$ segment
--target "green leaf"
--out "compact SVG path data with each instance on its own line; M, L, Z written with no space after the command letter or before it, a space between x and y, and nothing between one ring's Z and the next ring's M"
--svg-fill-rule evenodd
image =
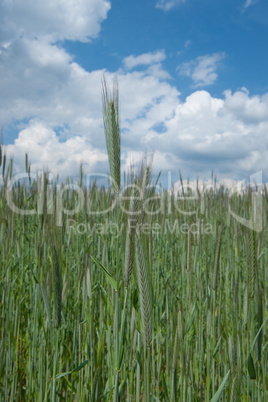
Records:
M218 390L211 400L211 402L217 402L219 400L224 388L229 376L229 375L231 371L230 369L224 378Z
M55 380L67 375L68 375L81 370L88 362L88 360L85 360L83 363L71 371L63 373L56 375Z
M215 357L219 349L221 343L222 337L222 335L221 335L218 342L216 346L213 354L213 359Z
M101 268L106 275L107 279L112 287L117 291L118 289L117 290L117 285L116 281L103 265L96 259L91 255L90 256L91 258L96 264L97 265Z
M63 377L72 373L72 371L68 371L70 372L67 372L56 375L55 380L59 379L59 378Z
M71 373L79 371L88 363L88 360L85 360L81 365L71 371L73 372Z
M263 327L268 319L268 317L267 317L260 328L254 340L251 348L249 354L251 355L257 340L261 332Z
M168 390L164 374L165 373L161 373L161 377L164 389L164 394L167 400L168 400L169 396Z
M251 354L249 354L248 359L248 370L250 378L251 379L256 379L256 373L253 360Z
M252 356L252 354L254 347L261 332L263 327L268 319L268 316L261 326L253 342L249 353L248 360L248 370L250 378L251 379L256 379L256 373Z

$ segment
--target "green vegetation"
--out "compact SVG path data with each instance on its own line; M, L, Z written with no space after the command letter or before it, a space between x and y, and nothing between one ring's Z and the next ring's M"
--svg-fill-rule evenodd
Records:
M12 160L8 164L3 145L0 149L0 166L2 170L2 184L0 194L0 290L1 299L0 332L0 399L4 401L200 401L268 401L268 252L267 213L268 194L265 188L260 198L262 230L253 230L243 225L231 215L230 210L255 224L256 213L253 189L249 187L243 197L236 193L230 198L226 189L203 191L200 187L192 200L193 191L185 186L181 198L154 185L151 164L144 159L138 169L131 168L122 185L120 181L120 135L118 111L118 92L116 86L111 97L104 80L103 93L104 126L110 167L112 188L97 188L96 182L83 189L83 173L80 169L79 191L68 179L65 184L50 183L47 173L35 179L31 174L28 156L24 159L27 179L9 184L12 177ZM36 212L32 214L21 213L25 210ZM97 215L91 211L107 211Z

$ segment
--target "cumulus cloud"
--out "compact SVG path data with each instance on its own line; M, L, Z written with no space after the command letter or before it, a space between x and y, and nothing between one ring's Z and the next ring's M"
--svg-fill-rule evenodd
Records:
M161 10L168 11L173 8L179 5L180 4L185 2L187 0L158 0L156 4L156 8L163 9Z
M236 116L247 123L247 124L267 121L268 95L267 93L261 96L259 95L250 96L249 91L245 88L240 89L242 90L236 91L233 95L230 90L225 91L225 96L226 100L225 103L224 110L231 114Z
M180 75L189 76L193 81L195 87L205 86L212 85L216 80L218 76L216 71L220 63L225 56L226 55L222 52L216 53L209 55L200 56L193 60L189 62L182 63L181 65L176 68Z
M152 132L148 140L148 144L153 145L164 153L172 150L172 154L177 156L178 164L187 176L193 175L201 177L206 176L213 170L220 176L234 179L259 170L266 170L268 166L267 154L268 132L268 94L261 97L251 96L244 89L241 96L240 91L233 93L227 91L224 99L214 98L206 91L196 91L186 98L185 102L179 102L175 108L175 113L166 123L166 131L161 134ZM241 103L238 109L237 97ZM254 111L249 107L254 103Z
M83 163L85 171L89 172L97 166L102 166L102 162L107 162L107 154L104 152L92 147L85 137L74 136L64 141L60 141L54 130L49 127L43 122L32 120L25 129L21 130L18 137L13 145L8 145L7 150L9 155L14 158L14 168L17 173L22 169L25 154L28 153L32 172L47 170L55 176L60 173L64 172L64 175L71 177L78 175L80 163Z
M104 164L97 163L98 159L92 151L96 150L96 155L106 155L105 139L103 129L101 95L101 83L104 72L108 82L112 84L114 74L101 70L88 72L72 60L72 58L64 49L49 43L44 39L32 39L18 38L10 45L5 48L0 56L2 61L0 65L0 123L5 126L15 123L20 131L14 145L7 145L8 154L15 156L15 168L20 171L24 167L24 153L28 150L33 162L32 167L39 168L46 162L47 166L63 175L78 171L80 160L90 160L90 164L84 164L89 169L98 171L108 171L107 156L104 162L100 159ZM164 59L164 52L155 52L150 60L143 56L138 60L148 63L146 69L142 71L131 71L119 70L118 75L120 86L120 105L122 118L122 130L129 133L122 137L125 150L122 158L127 160L129 152L141 144L141 149L145 149L142 144L144 132L156 124L160 124L170 117L174 105L178 100L178 91L164 81L169 76L158 61ZM46 140L40 148L39 142L38 129ZM74 153L73 160L69 157L72 149ZM85 149L90 150L85 155ZM62 162L65 154L66 160Z
M23 3L18 0L1 2L0 9L0 119L2 127L21 120L25 121L37 117L43 120L52 127L61 126L68 127L79 134L90 127L93 132L94 128L97 136L101 118L97 121L95 117L97 112L101 110L99 102L102 71L97 71L89 74L73 61L71 57L57 41L65 39L87 41L96 36L100 29L101 22L105 19L110 8L110 3L106 0L94 0L90 1L82 0L63 2L59 0L38 1L33 3L27 0Z
M130 161L140 159L143 152L154 152L154 171L162 170L165 176L170 169L174 182L180 169L186 177L210 177L212 169L221 178L237 179L259 170L265 171L268 167L267 151L268 137L268 94L251 96L245 88L235 92L226 91L223 98L212 97L207 91L195 91L182 102L176 88L159 76L159 72L165 75L165 70L160 68L158 72L152 72L150 64L146 69L139 71L126 71L122 69L118 71L122 140L122 168L127 170ZM109 172L102 121L101 90L102 71L87 72L62 53L56 65L46 61L54 58L47 57L41 63L37 53L35 64L36 74L43 72L45 80L53 72L53 85L46 80L48 88L41 86L39 80L34 81L27 92L28 80L21 80L21 88L17 88L9 98L9 105L3 102L3 115L11 108L14 119L21 119L24 126L20 131L15 143L7 146L7 152L15 157L15 168L19 170L24 168L24 153L28 150L33 169L41 169L45 165L50 167L51 171L66 175L77 174L80 162L83 161L86 172ZM106 80L111 86L114 75L105 70ZM38 91L42 89L44 96L40 97ZM65 74L64 82L60 79ZM30 116L36 117L29 121Z
M16 121L37 117L44 120L52 126L57 126L65 124L71 125L74 130L78 128L77 123L79 119L85 118L89 120L94 118L97 110L101 115L100 100L101 79L102 71L88 73L73 61L70 55L56 46L41 41L18 39L0 55L1 60L0 69L0 120L2 125L7 125Z
M130 70L134 68L135 67L142 65L151 65L157 63L161 63L159 62L163 61L166 57L164 49L159 51L146 53L138 56L135 56L131 55L123 59L123 63L125 68Z
M18 135L13 144L6 138L8 154L14 156L14 166L17 173L24 170L24 154L28 151L33 171L47 167L56 174L73 176L77 174L80 162L84 163L85 172L109 172L102 119L101 82L104 72L108 83L112 84L114 74L105 70L87 71L73 61L72 57L56 40L63 38L87 40L97 34L102 20L107 15L109 3L101 0L89 2L80 0L75 3L78 9L74 10L73 29L67 24L64 12L45 24L49 11L56 13L55 7L74 7L74 2L50 1L45 4L36 1L32 8L26 0L26 10L19 21L19 1L1 3L5 15L0 13L1 24L0 67L0 122L4 129L12 124L17 127ZM145 151L155 153L154 170L172 170L175 180L179 170L185 175L191 177L209 177L212 169L222 178L236 179L254 171L267 169L268 119L268 94L252 96L245 88L235 92L225 91L223 98L215 98L206 91L195 91L184 100L180 99L180 95L162 64L166 57L164 50L126 57L118 71L122 141L122 166L125 170L132 158L140 157ZM221 52L210 55L202 56L189 63L187 72L197 86L206 85L214 81L218 64L224 56ZM84 15L89 15L93 22L85 27ZM92 7L92 14L86 12L86 7ZM29 22L29 29L26 22L34 17L36 21ZM58 18L58 28L54 19Z
M105 0L72 0L65 2L59 0L37 1L33 3L28 0L15 0L0 2L0 123L4 128L15 123L20 131L14 145L7 145L8 152L15 157L15 165L19 170L20 153L24 154L24 150L31 148L29 155L41 165L46 162L52 168L71 173L76 154L80 155L80 159L90 159L89 167L96 163L95 152L102 158L97 146L93 146L102 131L101 100L101 79L103 72L99 71L88 73L77 64L73 62L72 56L62 47L59 41L68 40L89 41L97 36L101 27L101 23L106 17L111 6L109 1ZM59 155L65 155L66 163L61 163ZM45 140L41 147L38 131ZM74 153L73 162L68 156L72 149ZM86 156L84 149L90 150ZM105 145L103 141L99 146Z
M1 22L2 40L9 41L19 36L29 39L44 39L49 42L54 42L67 39L71 40L88 41L91 37L96 37L100 30L100 24L106 17L111 6L109 1L105 0L71 0L65 1L57 0L37 1L33 2L29 0L13 0L4 2L0 7L1 14L0 21Z

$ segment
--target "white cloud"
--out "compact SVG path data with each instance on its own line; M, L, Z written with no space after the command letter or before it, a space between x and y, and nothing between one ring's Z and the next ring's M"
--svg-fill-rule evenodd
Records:
M223 99L213 97L206 91L195 91L184 101L180 101L177 89L164 79L165 70L157 64L158 69L152 70L149 64L147 69L140 71L118 71L122 140L122 167L126 169L132 155L134 160L144 152L155 152L154 165L154 172L171 170L174 178L180 169L184 176L204 178L210 176L212 169L221 178L237 179L242 178L255 171L268 169L267 149L268 139L268 94L251 96L245 88L235 92L226 91ZM54 172L58 172L62 175L77 175L80 161L85 161L85 172L108 172L108 167L102 119L101 92L101 82L103 71L88 72L72 61L64 51L54 59L51 55L55 49L49 47L45 58L40 60L38 52L35 57L29 56L28 42L21 51L21 71L11 57L9 68L9 82L2 100L0 119L11 118L25 121L14 144L7 147L8 153L14 155L16 171L22 171L24 167L24 153L28 150L33 170L47 165ZM108 83L112 85L113 73L105 72ZM4 89L5 80L0 78L0 85ZM13 87L13 78L17 79Z
M43 40L24 40L24 46L29 58L29 62L37 67L42 69L47 68L54 70L60 69L60 70L71 62L72 58L69 54L66 53L64 49L62 49L55 45L52 45L47 42Z
M14 167L17 173L22 169L25 153L28 153L31 166L31 171L35 173L44 169L49 169L49 172L53 173L55 178L59 172L71 177L78 175L80 163L83 162L84 169L88 172L92 171L99 163L108 161L106 153L97 149L92 147L85 137L75 136L64 141L60 141L54 130L46 126L44 122L30 121L27 128L21 131L18 137L15 141L14 145L8 145L7 150L9 155L13 156L14 160Z
M179 56L185 52L188 48L190 48L193 42L190 40L186 40L185 44L184 45L184 49L182 50L177 51L176 54Z
M44 40L19 38L3 51L0 69L0 120L2 125L7 126L15 121L20 131L14 145L7 145L8 153L15 156L15 168L20 171L24 167L24 153L29 149L29 157L33 162L33 168L41 168L43 164L64 175L77 173L80 160L90 160L90 164L85 165L90 169L108 171L107 155L103 163L102 155L106 155L105 139L103 129L101 95L101 83L104 70L88 72L81 68L64 49L51 44ZM168 119L171 115L173 106L178 102L178 91L164 81L170 77L158 61L164 58L164 52L152 56L152 64L148 64L146 70L129 72L118 71L120 86L120 102L123 128L129 130L132 134L122 138L126 151L137 146L143 149L142 138L145 131L152 126ZM38 129L46 140L40 147L40 140L37 134ZM106 71L107 82L112 83L113 75ZM94 150L101 158L102 164L98 163L98 157L94 158ZM71 149L75 153L70 157ZM135 130L139 133L137 138Z
M185 2L187 0L158 0L156 4L156 8L163 9L161 10L168 11L173 8L179 5L180 4Z
M106 17L111 6L109 1L105 0L70 0L66 1L58 0L37 1L33 2L30 0L15 0L4 2L0 7L1 15L0 20L1 24L2 38L3 41L11 40L22 34L24 38L31 39L44 39L49 42L54 42L66 39L72 40L87 41L92 37L96 37L100 30L100 24Z
M74 172L72 165L79 163L78 159L87 159L87 166L98 166L97 160L103 161L103 151L98 151L98 146L93 146L102 130L101 101L101 83L102 71L88 73L72 61L72 56L63 49L57 41L70 40L88 41L98 35L102 21L106 18L111 5L107 0L72 0L64 1L60 0L36 1L37 2L14 0L1 2L0 8L0 121L4 128L15 122L21 130L14 144L7 147L9 153L15 156L15 167L21 168L21 159L27 148L35 167L41 168L45 163L52 168L70 175ZM44 140L41 147L40 134ZM98 145L103 149L104 141Z
M82 118L92 119L96 122L96 114L100 113L101 122L101 113L100 96L102 71L88 73L73 61L71 57L62 49L43 41L19 39L3 52L0 68L0 120L2 125L6 125L15 121L28 119L35 116L53 126L69 125L74 131L78 129L78 134L81 134L77 122Z
M131 55L123 59L123 63L126 69L130 70L134 68L135 67L142 65L151 65L157 63L161 63L166 57L164 49L159 51L146 53L138 56L135 56Z
M246 0L243 6L244 10L245 9L254 4L255 4L256 1L254 0Z
M193 42L191 40L187 40L184 45L184 49L185 47L186 49L190 47L191 46Z
M108 172L108 167L102 117L101 82L104 72L108 83L112 84L113 74L108 71L86 71L76 63L63 47L51 42L52 38L70 37L85 40L98 32L101 12L108 3L103 1L89 3L101 5L91 26L83 28L83 14L87 3L81 0L76 3L80 11L76 10L75 15L81 15L82 20L80 28L78 22L72 27L59 27L57 32L55 22L49 22L45 30L46 7L54 7L57 3L62 7L70 7L71 2L58 2L38 3L44 13L37 12L37 2L31 11L27 2L29 14L24 13L20 24L18 18L18 2L11 3L15 9L14 16L0 26L3 33L0 57L0 123L5 127L15 123L19 133L14 143L7 145L7 152L14 156L15 170L20 173L24 168L24 153L28 151L33 171L47 167L52 171L64 175L77 175L80 162L84 161L85 172ZM245 88L234 93L226 90L223 99L213 97L206 91L195 91L184 100L180 100L180 94L161 63L166 58L164 50L125 58L118 72L122 141L122 166L126 167L133 153L138 156L146 151L155 152L154 170L172 170L174 175L180 169L184 175L193 177L210 176L212 168L221 178L237 179L258 170L268 168L267 150L268 138L268 94L251 96ZM189 73L196 85L207 85L214 80L218 63L223 57L222 52L197 58L190 66ZM28 29L25 20L33 16L39 21L40 32L32 21ZM10 18L12 9L5 8ZM22 27L24 35L19 37Z
M184 176L204 178L210 176L213 169L219 179L226 178L232 179L245 178L250 174L263 169L267 181L267 171L268 165L267 154L268 132L268 94L258 98L258 102L247 93L239 110L236 107L236 99L239 93L229 94L223 99L214 98L206 91L196 91L186 98L185 102L178 102L173 110L174 114L165 120L165 131L161 133L155 131L152 127L147 129L145 139L146 150L156 150L163 155L172 155L173 176L180 169ZM255 106L254 119L252 119L252 111L250 106L253 102ZM167 164L159 164L158 169Z
M212 85L216 80L218 76L216 72L217 69L221 60L225 57L225 53L219 52L221 53L216 53L209 55L200 56L195 59L189 62L184 63L177 67L177 72L178 70L180 75L184 75L189 77L193 80L195 88L196 87Z
M227 90L223 99L213 97L206 91L195 91L181 103L177 89L142 70L125 73L122 71L118 73L122 135L122 168L126 169L130 161L139 157L146 151L155 152L154 165L154 172L171 170L174 179L180 169L184 176L204 178L209 177L213 169L219 179L227 178L231 179L246 178L248 174L260 170L265 171L268 167L267 151L268 137L268 94L261 96L251 96L245 89L232 93ZM8 145L8 152L14 155L17 169L24 167L24 152L28 150L33 168L41 168L46 164L55 172L71 175L77 174L80 161L86 162L85 172L100 171L108 172L108 168L101 114L101 101L100 92L101 72L87 73L76 65L71 65L71 77L59 98L53 93L51 105L47 106L40 120L30 121L20 133L14 145ZM69 123L71 132L76 133L60 139L55 131L59 125L64 132L64 122ZM106 72L107 81L112 84L112 74ZM91 91L86 91L88 81ZM58 100L58 109L53 111ZM160 125L163 130L158 131Z
M0 121L3 126L15 121L37 117L43 119L52 126L69 125L73 128L77 127L76 122L86 117L89 121L99 107L93 97L90 111L86 112L85 100L89 95L99 91L94 80L97 74L99 83L101 72L88 74L75 63L73 63L72 56L65 51L56 41L67 39L71 40L88 41L99 33L101 23L106 17L111 6L108 0L69 0L65 2L61 0L35 1L34 3L29 0L13 0L0 3Z
M249 96L249 92L246 88L242 88L242 89L232 94L230 90L225 91L225 96L226 100L225 103L224 110L238 117L248 123L247 124L260 122L267 121L268 99L268 95L267 93L261 96L256 95L251 97Z

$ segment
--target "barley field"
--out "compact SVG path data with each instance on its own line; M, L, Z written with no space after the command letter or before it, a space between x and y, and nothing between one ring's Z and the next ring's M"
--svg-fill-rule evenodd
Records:
M78 184L68 178L64 183L50 182L47 172L37 178L32 174L26 154L24 180L12 181L12 160L8 160L2 145L0 159L2 179L0 194L0 304L0 401L250 401L268 401L268 236L267 229L268 193L265 186L259 194L253 186L242 193L234 193L231 198L226 188L197 189L194 195L190 186L181 186L180 194L162 189L152 170L152 160L144 160L122 177L120 165L120 134L118 110L118 91L116 85L111 96L104 80L103 89L103 116L110 170L110 186L100 188L94 181L86 188L82 166Z

